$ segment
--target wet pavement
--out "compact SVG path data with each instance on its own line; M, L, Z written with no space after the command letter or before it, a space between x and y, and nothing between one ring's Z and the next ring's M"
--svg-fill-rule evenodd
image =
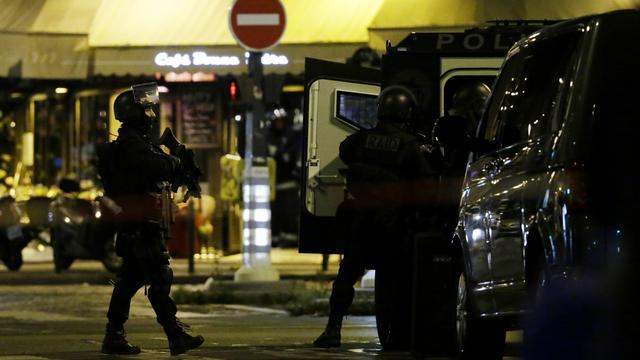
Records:
M111 286L83 285L58 285L0 286L0 360L85 359L103 359L107 358L138 359L188 358L201 359L411 359L410 353L394 352L382 352L377 340L374 316L350 316L344 321L343 336L343 348L327 350L313 348L310 343L322 331L327 317L309 316L290 316L284 311L257 307L233 305L190 305L180 306L179 317L192 326L192 332L203 335L206 340L202 347L187 354L176 357L169 356L166 339L160 327L155 321L153 312L142 290L133 299L130 319L126 326L129 340L143 348L143 353L137 356L121 357L101 355L99 351L105 323L105 315L111 290Z
M115 276L105 271L98 261L79 260L67 271L57 274L49 261L27 261L19 272L10 272L0 265L0 360L85 359L103 359L107 358L138 359L188 358L201 359L411 359L410 353L382 352L377 340L374 316L349 316L343 324L343 347L329 350L312 348L311 342L322 332L327 317L315 316L291 316L284 311L270 308L235 305L180 305L178 316L192 326L193 332L204 336L206 340L201 348L179 357L170 357L166 339L142 290L133 299L130 319L126 326L130 341L143 348L143 353L137 356L107 356L99 353L105 325L107 308L111 292L110 282ZM321 271L320 265L321 257L317 255L300 255L293 249L277 249L272 253L274 265L280 272L283 279L299 280L330 281L335 276L339 258L331 258L328 271ZM171 259L177 284L201 284L211 276L217 281L228 282L242 261L239 254L210 260L196 262L195 273L189 273L187 260ZM518 341L518 334L510 334L511 342Z
M280 310L236 305L191 305L180 307L179 318L190 324L194 333L202 334L207 339L202 348L182 357L209 359L342 359L387 358L392 359L410 358L408 354L395 353L381 354L376 339L375 321L373 317L349 317L345 322L343 337L344 347L336 350L313 349L309 344L320 333L327 318L310 316L293 317ZM107 286L81 285L58 285L54 286L0 286L0 359L102 359L107 356L99 354L105 320L104 316L108 304L111 288ZM126 327L131 341L144 348L144 353L134 358L145 359L169 358L165 337L159 325L155 323L153 312L141 290L133 299L131 317Z

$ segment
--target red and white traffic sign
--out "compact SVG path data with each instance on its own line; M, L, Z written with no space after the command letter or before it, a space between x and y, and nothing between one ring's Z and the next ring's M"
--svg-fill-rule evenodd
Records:
M263 51L278 44L284 32L286 25L286 16L284 7L279 0L235 0L229 11L229 27L232 34L238 43L249 51Z

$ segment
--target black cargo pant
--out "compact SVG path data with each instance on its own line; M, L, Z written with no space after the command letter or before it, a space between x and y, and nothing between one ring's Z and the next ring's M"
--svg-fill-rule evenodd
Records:
M341 262L337 276L333 283L330 299L329 326L339 325L352 303L355 295L354 286L359 278L363 276L367 268L375 268L388 264L390 259L394 257L399 244L393 240L403 237L403 229L399 225L400 213L397 209L387 208L374 208L352 203L345 201L339 208L336 214L338 230L344 237L345 247L344 256Z
M145 287L145 292L156 314L157 320L163 327L169 327L175 324L177 308L170 295L170 291L173 279L173 272L169 265L169 257L164 246L162 236L158 228L152 224L119 232L117 248L124 261L123 267L115 283L107 315L110 327L119 328L128 320L131 300L140 288ZM148 292L145 286L149 285Z

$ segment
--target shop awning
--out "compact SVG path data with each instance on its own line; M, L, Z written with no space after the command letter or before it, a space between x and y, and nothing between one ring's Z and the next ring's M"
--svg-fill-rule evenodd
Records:
M233 0L0 0L0 76L17 76L39 78L83 78L87 73L96 75L165 73L172 70L155 62L159 52L172 56L203 52L216 63L225 57L235 57L239 63L235 65L212 65L207 70L196 64L173 68L177 71L196 72L202 70L221 74L246 72L244 52L236 43L228 29L228 9ZM359 47L368 45L383 52L387 38L396 44L412 31L458 31L496 19L561 19L625 8L640 7L640 0L557 0L553 1L527 0L327 0L318 1L282 0L287 12L287 28L279 46L269 51L275 55L287 57L288 65L266 65L266 72L302 72L304 56L318 57L326 60L343 61ZM88 48L95 53L95 62L88 66Z
M394 45L407 36L410 32L427 31L462 31L469 27L485 25L486 21L500 19L521 19L544 20L566 19L586 15L621 9L634 8L640 8L640 0L557 0L551 1L531 0L385 0L369 27L369 46L382 51L385 47L386 40L390 40Z
M247 73L245 51L237 45L228 28L228 10L232 0L186 0L180 1L168 0L113 0L103 2L98 10L89 34L89 45L95 49L94 75L121 75L160 74L188 72L192 74L198 72L213 73L221 75ZM358 48L366 45L368 41L367 27L382 4L384 0L331 0L315 1L283 0L287 15L287 23L284 35L279 45L268 52L274 56L286 58L286 63L265 64L265 73L302 73L304 69L304 57L315 57L332 61L344 62ZM205 53L214 65L195 64L195 53ZM176 60L185 59L181 64L167 65L167 57Z
M52 34L88 34L91 25L97 10L102 0L0 0L0 32Z
M640 10L640 0L583 0L579 1L571 0L556 0L552 1L526 0L525 18L530 19L565 19L611 11L615 10L636 8Z
M88 71L88 54L87 37L83 35L30 34L16 33L0 33L0 77L32 78L43 79L81 79L86 78Z
M112 0L102 2L97 12L89 34L89 46L94 47L188 46L214 46L237 45L228 28L228 11L232 0L178 0ZM363 43L367 43L368 39L367 28L384 0L328 0L316 1L282 0L287 14L287 25L281 44Z
M88 71L88 47L87 34L101 0L0 0L0 60L0 77L13 77L51 79L79 79L86 78Z
M478 1L472 0L385 0L378 13L369 25L369 46L380 51L384 51L386 41L389 40L395 45L413 31L459 31L470 26L477 24L481 7Z

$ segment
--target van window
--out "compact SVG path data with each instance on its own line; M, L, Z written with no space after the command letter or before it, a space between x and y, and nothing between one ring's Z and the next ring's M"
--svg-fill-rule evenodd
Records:
M471 83L483 83L490 87L494 83L496 76L492 75L457 75L448 79L445 84L443 94L442 94L444 102L444 113L447 114L449 110L453 107L453 100L455 92L464 86Z
M558 120L561 115L559 109L561 104L566 97L562 96L569 87L577 46L578 34L570 34L560 36L531 45L529 50L523 54L522 67L519 76L514 78L506 89L504 97L497 114L500 129L498 134L500 143L504 147L549 133L558 129L560 125Z
M377 123L377 96L375 95L352 92L338 90L336 96L335 113L335 117L352 125L357 127L359 129L373 129Z
M496 140L500 123L501 117L499 116L502 111L502 105L510 91L517 75L520 71L522 62L520 55L514 55L506 61L496 82L494 85L491 98L485 115L486 126L483 138L486 140Z

